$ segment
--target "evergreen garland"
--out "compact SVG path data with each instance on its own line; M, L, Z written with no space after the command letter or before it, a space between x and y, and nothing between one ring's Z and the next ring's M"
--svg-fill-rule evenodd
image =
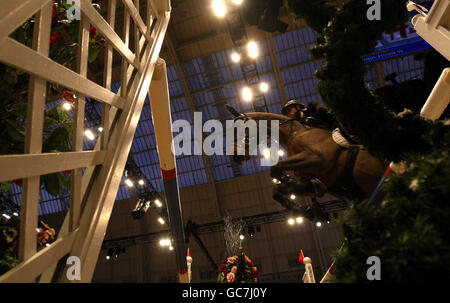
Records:
M387 95L379 95L365 86L364 79L366 68L362 59L364 55L372 52L383 32L391 32L407 20L406 0L381 0L381 21L370 21L365 17L369 6L362 0L348 0L330 5L321 0L287 0L289 9L299 17L307 20L309 26L321 36L316 47L311 50L313 57L324 60L323 65L316 75L319 80L317 88L323 100L347 133L355 137L374 155L389 161L405 161L408 168L406 173L390 176L383 186L388 195L379 210L363 202L353 204L346 217L341 219L345 244L335 253L334 282L367 282L366 273L369 267L366 263L369 256L379 256L381 261L381 280L385 282L404 282L445 281L450 271L450 208L448 203L450 178L450 167L449 154L450 140L449 123L421 119L417 108L413 111L395 112L394 103ZM409 100L402 100L405 105Z
M407 0L381 0L381 21L369 21L365 15L369 7L365 1L355 0L348 0L343 4L331 6L322 0L288 0L289 7L297 16L306 19L310 27L318 32L321 37L317 46L310 50L315 58L324 60L323 66L317 71L316 76L319 80L317 89L326 104L342 126L343 130L352 135L374 155L389 161L401 161L407 153L426 154L433 148L433 142L440 141L444 133L436 131L432 131L437 137L429 137L430 132L439 124L422 119L418 112L406 113L399 115L389 108L390 100L383 100L365 85L364 79L367 69L363 61L363 56L372 52L384 32L393 32L397 26L407 21L408 17L406 7Z
M442 145L428 156L419 158L411 157L406 161L408 169L404 175L392 175L384 186L387 193L386 199L378 210L370 206L359 207L354 205L343 222L344 244L342 249L336 253L335 268L335 277L337 282L367 282L366 273L368 267L366 263L368 256L378 256L381 261L381 281L394 282L413 282L446 281L450 272L450 208L448 203L450 194L450 164L448 151L450 150L450 133L447 132Z

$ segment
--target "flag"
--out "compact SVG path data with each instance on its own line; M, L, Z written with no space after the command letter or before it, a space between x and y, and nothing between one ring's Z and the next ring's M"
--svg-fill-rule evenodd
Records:
M300 250L299 261L300 263L304 264L304 256L302 250Z
M190 251L188 247L187 256L187 257L191 257Z

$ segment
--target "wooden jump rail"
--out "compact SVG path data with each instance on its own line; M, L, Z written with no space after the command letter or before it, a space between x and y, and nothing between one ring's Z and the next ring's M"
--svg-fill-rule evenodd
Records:
M0 182L18 179L24 179L20 219L19 252L20 264L0 277L0 282L34 282L40 275L42 280L67 282L65 271L55 271L56 265L67 256L78 256L81 263L81 280L74 282L87 282L91 281L123 172L143 106L155 70L160 70L158 77L164 77L165 64L159 57L171 13L170 0L147 0L147 14L145 22L139 15L139 0L118 0L124 3L124 33L122 39L114 30L117 0L108 0L107 21L94 9L90 0L80 0L81 15L77 61L77 73L68 69L49 58L49 45L52 17L52 0L17 0L0 2L0 62L30 73L26 126L25 154L0 156ZM36 229L38 222L38 206L40 187L39 176L72 169L69 213L57 240L51 245L37 252ZM73 152L64 153L42 153L43 124L47 81L61 85L75 92L78 97L74 110ZM106 41L104 75L103 86L87 79L89 35L91 25L97 28ZM85 97L90 97L102 103L102 136L93 151L83 151ZM35 18L32 50L14 40L8 36L34 14ZM121 91L116 94L111 91L113 48L122 56L121 75ZM135 53L129 49L130 19L135 23ZM82 176L82 167L87 169Z

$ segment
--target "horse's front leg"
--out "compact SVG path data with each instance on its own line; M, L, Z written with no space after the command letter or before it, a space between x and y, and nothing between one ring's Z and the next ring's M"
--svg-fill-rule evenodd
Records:
M298 180L287 177L283 174L285 170L301 170L306 171L321 170L323 166L323 162L319 156L310 152L304 151L288 158L284 160L280 160L277 165L273 166L271 169L271 177L279 180L283 183L279 187L279 191L285 193L288 191L302 196L317 197L323 196L327 191L327 187L323 182L316 178L311 179L306 182L302 182Z

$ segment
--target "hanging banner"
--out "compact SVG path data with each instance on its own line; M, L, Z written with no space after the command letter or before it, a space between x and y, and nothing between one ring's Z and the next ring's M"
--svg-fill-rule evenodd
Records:
M364 56L364 62L368 63L408 54L425 50L432 48L426 41L417 34L411 22L412 17L417 14L416 10L409 13L410 18L408 22L397 28L397 31L390 33L384 33L382 39L378 43L373 53L368 55ZM434 1L421 1L415 0L414 2L428 9L430 9Z

